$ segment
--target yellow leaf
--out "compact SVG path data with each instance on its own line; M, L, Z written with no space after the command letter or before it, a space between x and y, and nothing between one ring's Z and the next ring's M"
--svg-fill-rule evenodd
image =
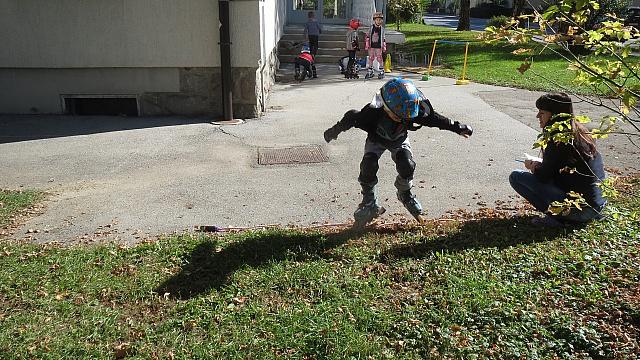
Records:
M622 105L620 108L621 112L626 115L629 114L629 107L625 106L627 105Z
M512 50L512 54L516 55L527 54L531 53L533 51L530 49L521 48L513 51Z

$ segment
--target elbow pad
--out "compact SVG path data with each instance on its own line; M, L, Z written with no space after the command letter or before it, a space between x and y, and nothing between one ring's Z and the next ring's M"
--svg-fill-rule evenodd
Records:
M344 114L342 119L339 123L342 127L341 131L345 131L351 128L355 125L356 119L356 115L360 112L357 110L349 110Z

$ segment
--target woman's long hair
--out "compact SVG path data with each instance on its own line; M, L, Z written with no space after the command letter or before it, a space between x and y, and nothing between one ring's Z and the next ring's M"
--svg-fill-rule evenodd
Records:
M597 152L595 141L585 126L575 120L571 98L565 93L547 93L536 100L536 108L551 112L553 117L545 126L546 128L562 118L555 115L566 113L571 115L570 123L573 135L573 146L582 158L586 158L593 159Z

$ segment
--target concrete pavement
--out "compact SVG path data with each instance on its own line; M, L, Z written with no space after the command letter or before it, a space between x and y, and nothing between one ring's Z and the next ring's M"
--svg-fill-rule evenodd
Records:
M338 72L337 66L319 66L319 79L307 80L300 84L292 82L292 67L284 67L269 100L267 113L260 119L251 119L237 126L212 126L207 119L148 118L0 116L0 188L36 188L49 192L45 211L15 230L14 238L29 238L36 241L87 242L106 240L133 242L166 233L191 231L195 225L248 226L274 224L306 226L319 223L349 221L360 199L357 177L366 134L354 128L326 145L321 134L351 108L362 108L385 80L344 80ZM413 79L429 98L437 111L453 119L472 125L475 130L473 138L465 139L451 132L425 128L410 134L417 167L415 175L416 193L432 218L459 208L471 209L494 205L495 201L518 199L506 180L510 171L521 166L513 160L529 151L538 131L509 115L504 108L515 99L534 98L518 111L518 116L535 119L535 93L479 84L455 86L455 79L435 78L426 82L411 74L401 74ZM258 148L282 148L302 145L320 145L326 152L330 161L316 164L258 165ZM395 197L395 167L389 156L385 154L380 162L379 197L388 211L382 218L386 220L409 216ZM44 124L66 123L67 129L56 132L57 127ZM27 233L28 228L39 232Z
M427 14L422 17L423 24L427 25L431 25L445 27L455 29L458 27L459 16L453 15L431 14ZM487 24L490 19L476 18L470 18L470 30L475 31L483 31L487 26ZM521 26L531 28L537 28L539 27L537 23L527 20L527 22Z
M423 24L428 25L438 26L456 29L458 25L459 17L454 15L428 14L422 17ZM470 18L470 30L479 31L484 31L487 25L486 25L489 19Z

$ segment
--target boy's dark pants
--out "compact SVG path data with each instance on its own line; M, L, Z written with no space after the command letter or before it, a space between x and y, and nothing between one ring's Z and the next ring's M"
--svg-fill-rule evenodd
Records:
M314 57L314 59L316 55L318 50L318 46L319 36L317 35L308 35L309 40L310 52Z
M300 58L296 58L295 61L294 68L295 66L295 72L298 73L300 72L300 66L304 67L304 72L300 75L302 81L306 76L310 76L317 77L315 64L312 63L305 59Z
M363 190L363 194L368 191L372 191L378 181L377 174L379 168L378 161L382 154L387 150L391 152L391 156L396 165L397 175L394 185L400 193L411 189L413 185L412 183L415 167L416 165L414 161L410 143L408 138L403 142L387 148L382 144L373 141L367 138L364 151L364 155L360 164L360 172L358 180L361 185Z

